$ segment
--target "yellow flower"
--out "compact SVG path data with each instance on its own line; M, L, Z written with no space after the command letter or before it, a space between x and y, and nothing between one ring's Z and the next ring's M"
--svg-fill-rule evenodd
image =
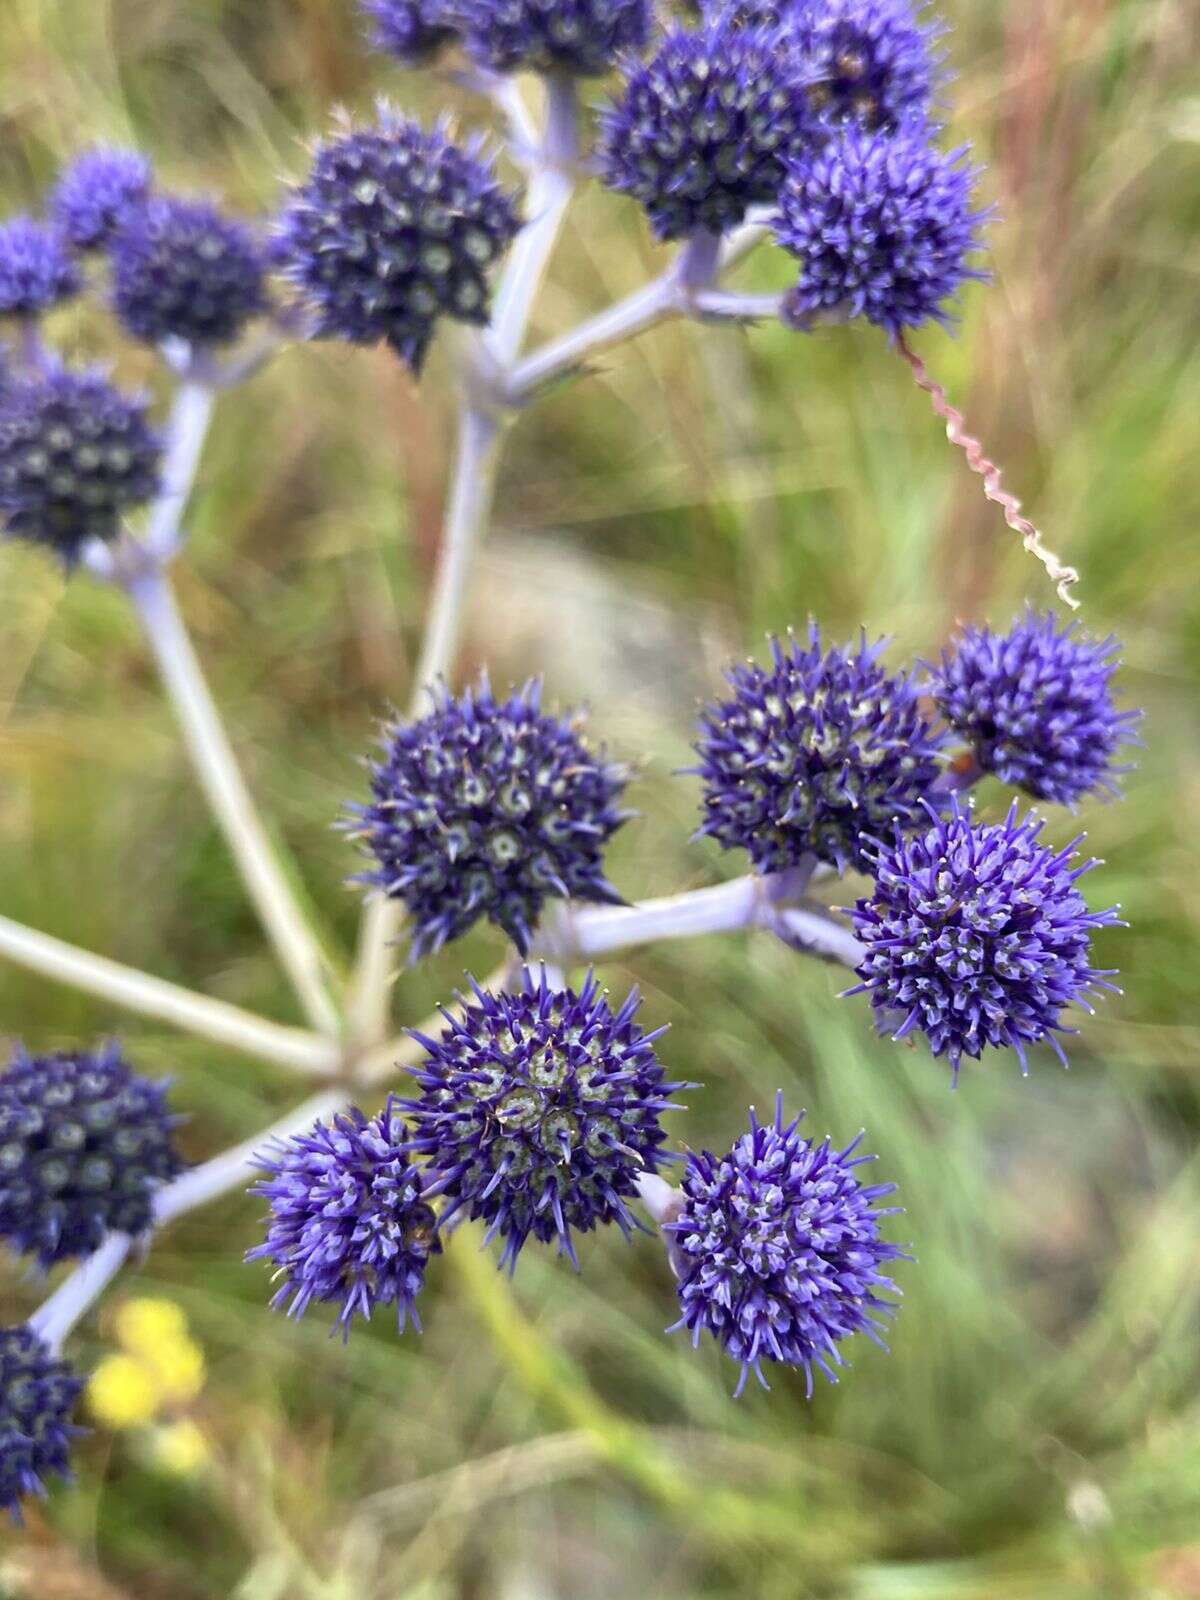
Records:
M183 1309L173 1302L162 1298L141 1297L128 1300L119 1306L115 1314L114 1321L117 1342L130 1352L139 1355L153 1355L159 1344L187 1337L187 1323Z
M154 1429L149 1439L149 1456L152 1464L164 1471L182 1477L193 1476L205 1467L211 1458L211 1451L206 1437L197 1425L189 1419L183 1419Z
M141 1359L151 1370L158 1384L162 1401L167 1405L181 1405L195 1399L202 1389L205 1377L205 1359L200 1347L191 1339L185 1335L161 1341L154 1349L141 1352Z
M102 1360L92 1373L87 1390L88 1405L95 1419L111 1429L123 1429L143 1426L154 1418L160 1406L160 1390L153 1373L140 1361L126 1354L113 1354Z

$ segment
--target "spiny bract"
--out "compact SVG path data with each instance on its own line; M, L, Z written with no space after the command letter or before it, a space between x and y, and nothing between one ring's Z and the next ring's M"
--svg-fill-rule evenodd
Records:
M1095 641L1077 633L1074 621L1058 630L1054 614L1036 615L1030 610L1015 620L1007 633L994 633L988 627L964 627L953 649L944 652L929 686L940 711L953 728L968 741L979 767L1036 798L1071 806L1093 791L1117 792L1114 778L1130 768L1112 762L1117 749L1133 740L1132 729L1141 713L1116 710L1111 692L1118 641L1113 637Z
M812 856L841 870L864 864L863 837L924 816L919 807L939 776L938 753L942 737L932 732L920 708L913 679L890 674L877 662L884 644L821 648L819 629L811 623L806 646L793 637L771 640L772 665L765 669L753 661L726 671L734 696L704 708L696 771L704 783L702 833L729 849L745 848L760 873L780 872Z
M592 974L578 991L551 988L544 970L536 980L526 968L520 990L492 993L471 982L474 998L457 1017L448 1011L440 1042L415 1034L429 1054L414 1073L423 1097L410 1103L414 1146L439 1176L434 1187L450 1200L442 1222L461 1209L490 1223L488 1238L499 1235L505 1244L500 1263L513 1266L528 1237L553 1241L574 1261L571 1233L614 1222L628 1235L635 1223L625 1201L635 1193L638 1176L658 1170L665 1136L658 1121L680 1083L666 1083L652 1045L662 1030L647 1035L634 1020L640 999L634 991L614 1015Z
M1031 816L1019 821L1016 802L1000 824L979 824L955 803L949 816L933 817L922 831L872 844L867 855L875 881L872 895L858 901L853 922L865 954L857 971L862 982L845 993L868 992L881 1030L900 1040L915 1030L925 1033L935 1057L947 1053L956 1077L962 1055L978 1059L985 1048L1014 1048L1025 1070L1027 1046L1047 1039L1066 1064L1057 1034L1074 1032L1060 1020L1066 1007L1075 1002L1090 1011L1089 992L1113 986L1089 963L1092 931L1118 921L1116 907L1092 914L1075 884L1096 862L1074 866L1076 840L1057 852L1038 841L1043 824Z
M0 1077L0 1234L16 1252L31 1254L42 1268L95 1251L110 1230L139 1236L151 1228L155 1190L180 1172L182 1164L174 1148L172 1130L179 1119L168 1109L167 1085L136 1076L114 1042L94 1050L31 1057L21 1047Z
M384 1110L370 1120L356 1107L256 1155L254 1164L269 1175L249 1191L270 1201L266 1242L248 1251L246 1260L268 1259L276 1263L283 1281L270 1304L298 1317L315 1301L341 1305L336 1324L345 1337L356 1313L368 1320L377 1305L395 1305L401 1332L410 1317L419 1330L415 1301L423 1285L428 1255L440 1250L435 1213L424 1197L424 1175L407 1159L407 1136L399 1103L390 1097Z
M434 711L413 723L397 723L385 731L383 759L371 765L373 803L351 807L351 827L378 864L360 880L404 902L412 922L412 955L417 959L467 931L482 916L501 926L524 954L546 899L560 897L619 903L621 899L603 875L603 849L629 813L616 807L627 778L624 769L593 753L580 736L577 715L558 718L541 713L539 684L532 682L502 702L494 699L485 675L477 688L454 698L444 686L434 691Z
M752 1370L766 1388L761 1362L772 1361L803 1369L811 1396L814 1367L832 1381L843 1362L839 1342L859 1332L881 1345L878 1329L895 1306L882 1295L896 1291L893 1281L878 1269L904 1252L879 1237L879 1221L898 1209L874 1204L894 1192L895 1184L862 1186L853 1170L874 1157L854 1155L863 1135L836 1151L828 1137L819 1144L800 1136L800 1116L785 1126L780 1093L773 1122L760 1126L751 1109L750 1128L721 1159L707 1152L689 1155L682 1183L683 1209L666 1225L683 1316L674 1328L688 1327L696 1346L705 1330L743 1367L735 1393L740 1394Z

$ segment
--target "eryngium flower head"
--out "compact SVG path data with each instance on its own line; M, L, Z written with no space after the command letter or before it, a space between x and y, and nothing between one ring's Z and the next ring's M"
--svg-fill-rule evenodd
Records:
M920 710L913 679L890 674L877 662L884 644L822 648L818 626L810 624L808 642L771 640L771 668L752 662L727 669L734 696L703 709L696 771L704 782L702 835L712 836L725 848L746 848L760 873L778 872L800 864L809 853L840 871L864 865L864 836L923 818L921 803L940 773L937 758L942 736L933 733Z
M46 1494L45 1479L51 1475L69 1477L69 1451L72 1438L82 1431L70 1422L83 1382L67 1363L53 1356L45 1342L29 1325L0 1328L0 1509L8 1511L16 1523L21 1521L20 1502L23 1497Z
M585 76L606 74L622 52L642 50L651 35L652 15L650 0L509 0L460 0L459 11L466 48L475 60L494 71L507 72L520 68L545 72L564 72Z
M790 165L779 192L779 213L774 221L775 237L803 263L798 283L785 298L784 317L792 326L806 330L820 313L833 312L843 317L863 315L893 335L931 319L947 323L945 304L966 281L986 276L966 263L969 254L980 248L978 232L988 213L971 208L971 188L977 174L967 163L965 148L945 155L932 145L927 129L908 125L895 133L870 133L852 125L841 129L828 144L803 151Z
M475 144L465 149L453 143L442 125L429 134L384 104L375 127L344 132L317 145L309 177L295 189L279 223L284 269L315 313L317 334L368 346L384 339L413 369L418 371L438 316L484 325L489 317L488 270L506 250L521 224L513 198L497 182Z
M275 1262L284 1281L270 1302L276 1309L287 1303L288 1315L300 1317L313 1301L340 1304L337 1322L345 1338L356 1313L368 1320L376 1305L395 1305L401 1332L409 1316L419 1330L415 1301L423 1285L428 1255L440 1251L435 1214L423 1196L423 1176L406 1155L406 1134L398 1103L390 1097L384 1110L370 1120L356 1107L260 1153L253 1163L269 1175L249 1191L269 1199L271 1207L265 1242L247 1252L247 1261L265 1258Z
M249 320L267 310L265 251L249 227L205 201L162 195L129 212L110 240L114 310L131 335L153 344L173 337L201 347L226 344L238 338Z
M800 1117L784 1126L781 1094L771 1123L761 1127L751 1110L749 1129L720 1160L707 1152L689 1155L682 1184L683 1207L676 1220L666 1224L683 1316L674 1328L690 1328L695 1346L706 1329L742 1367L736 1393L741 1394L751 1370L767 1388L760 1363L770 1360L803 1369L811 1396L814 1367L836 1382L835 1368L844 1365L838 1342L860 1332L882 1346L878 1330L895 1305L882 1295L897 1290L880 1268L904 1253L879 1236L880 1219L899 1209L874 1204L895 1191L895 1185L862 1186L853 1170L874 1157L853 1155L863 1135L841 1150L800 1136Z
M786 159L795 155L814 131L814 118L807 99L807 78L795 51L787 47L776 27L741 27L726 18L696 31L673 28L648 62L631 65L621 97L601 115L600 161L605 183L641 202L658 237L669 240L703 230L719 233L739 223L750 206L776 197Z
M1032 817L1019 822L1015 801L1003 823L982 825L957 807L922 831L872 846L874 891L854 909L855 931L866 952L857 971L862 982L846 993L869 993L880 1029L898 1040L915 1030L925 1033L935 1056L948 1055L956 1076L962 1055L978 1059L985 1048L1013 1047L1026 1070L1025 1047L1047 1038L1066 1064L1057 1034L1075 1032L1059 1019L1072 1001L1091 1011L1088 992L1113 986L1090 963L1091 931L1118 921L1116 908L1090 913L1075 883L1095 862L1074 866L1076 841L1057 852L1039 842L1042 823Z
M82 279L64 238L58 230L23 215L0 225L0 315L32 317L77 294L82 286Z
M1037 798L1071 806L1091 791L1117 792L1114 777L1130 768L1112 764L1115 751L1130 740L1139 712L1116 710L1110 691L1119 643L1113 636L1098 641L1076 634L1073 621L1058 632L1053 614L1038 616L1030 610L1001 635L986 628L965 627L953 651L945 651L932 676L931 690L942 715L969 743L980 767Z
M540 685L533 681L501 702L494 699L486 676L456 699L444 686L434 691L434 709L422 719L389 727L383 740L384 758L371 766L373 803L352 809L352 827L378 865L359 879L404 902L412 923L412 957L417 960L467 931L482 916L503 928L523 955L547 897L621 902L603 874L603 849L628 814L617 807L627 773L590 750L578 732L578 716L552 717L540 710Z
M363 0L362 8L371 23L370 36L372 46L393 56L406 66L418 65L429 59L454 36L457 30L458 8L446 0Z
M443 1221L462 1208L490 1223L488 1236L505 1240L501 1263L513 1266L528 1236L553 1241L575 1262L571 1233L614 1222L628 1235L635 1222L625 1203L641 1174L655 1172L662 1160L660 1116L681 1084L666 1083L652 1046L659 1033L646 1034L634 1020L639 1001L634 991L615 1015L591 974L579 991L550 989L544 970L536 981L526 969L520 991L491 994L472 982L475 1001L448 1018L440 1042L415 1034L429 1054L414 1074L423 1098L410 1104L414 1146L441 1175L436 1186L450 1200Z
M0 390L0 510L7 533L49 546L70 566L89 539L111 540L118 534L121 514L150 500L159 488L160 441L148 423L145 404L116 390L99 371L72 372L55 367L40 376L15 378Z
M107 244L113 232L125 219L130 211L148 198L152 179L150 162L136 152L122 149L98 148L80 154L63 169L49 199L49 214L72 245L81 250L93 249Z
M935 24L918 22L909 0L798 0L786 10L784 24L787 32L802 51L816 79L809 92L811 101L829 126L853 121L869 129L893 130L908 119L923 117L929 109L936 58L931 44L939 30Z
M31 1057L21 1048L0 1078L0 1234L16 1252L33 1254L42 1268L95 1251L110 1230L138 1236L151 1227L154 1190L180 1173L181 1163L173 1145L172 1130L178 1120L168 1109L167 1085L136 1076L114 1043L95 1050Z

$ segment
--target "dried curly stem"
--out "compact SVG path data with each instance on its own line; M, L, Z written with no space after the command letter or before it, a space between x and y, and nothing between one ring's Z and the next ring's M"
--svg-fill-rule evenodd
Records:
M1056 586L1059 597L1070 608L1078 608L1079 603L1069 591L1079 578L1077 570L1064 564L1043 542L1042 534L1033 522L1021 512L1019 500L1002 486L1000 469L986 454L980 441L968 432L963 414L952 405L943 386L931 377L923 361L900 336L897 340L898 348L911 369L916 383L930 398L933 412L945 422L948 439L962 451L971 470L982 478L985 497L1001 507L1007 526L1021 535L1025 550L1039 560Z

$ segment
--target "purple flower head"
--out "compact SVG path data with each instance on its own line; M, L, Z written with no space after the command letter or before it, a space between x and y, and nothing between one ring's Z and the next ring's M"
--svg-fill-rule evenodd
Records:
M62 234L56 229L25 216L18 216L0 225L0 316L34 317L77 294L82 287L82 279Z
M673 27L648 62L631 64L620 98L601 115L600 162L605 183L641 202L659 239L675 239L704 229L718 234L741 222L749 206L776 198L786 161L797 155L817 129L807 95L808 73L775 26L740 27L726 18L695 31Z
M854 1155L863 1134L839 1152L828 1137L819 1145L799 1134L800 1116L785 1126L780 1093L773 1122L760 1126L751 1109L750 1126L724 1158L690 1153L682 1183L683 1206L676 1220L663 1226L669 1237L683 1317L670 1331L688 1327L696 1347L706 1329L742 1367L736 1394L740 1395L752 1370L766 1388L761 1362L773 1361L804 1370L810 1397L814 1367L836 1383L836 1368L843 1365L839 1341L860 1332L884 1348L878 1329L895 1308L883 1295L899 1291L880 1268L904 1252L879 1237L879 1220L899 1210L874 1204L895 1191L895 1184L862 1186L853 1170L874 1158Z
M1092 930L1119 922L1116 907L1092 914L1075 884L1095 861L1074 865L1076 840L1058 852L1039 842L1042 823L1031 816L1020 822L1015 801L1003 823L981 825L955 804L949 817L933 817L924 831L873 846L874 891L856 906L853 923L865 953L857 971L862 982L845 993L869 993L880 1030L899 1040L915 1030L924 1032L935 1056L948 1055L956 1078L962 1055L978 1060L985 1048L1013 1047L1026 1071L1026 1046L1047 1039L1066 1064L1057 1034L1075 1032L1061 1021L1063 1010L1073 1002L1090 1011L1089 992L1113 986L1089 963Z
M467 50L477 62L495 71L508 72L521 68L545 72L564 72L584 76L599 76L609 71L621 53L641 50L650 38L653 16L650 0L499 0L460 0L459 13Z
M488 1236L505 1240L500 1264L513 1266L528 1236L553 1241L575 1262L571 1233L615 1222L627 1236L635 1223L625 1203L641 1174L654 1173L663 1159L660 1113L673 1108L669 1096L684 1085L665 1082L652 1045L659 1033L646 1034L634 1020L640 998L633 992L615 1015L591 974L579 991L550 989L544 970L536 980L526 968L521 990L492 994L472 982L474 998L458 1018L449 1013L440 1042L414 1034L429 1054L414 1074L423 1096L410 1104L414 1148L424 1155L449 1201L443 1222L462 1208L490 1223Z
M484 674L477 688L454 698L443 685L434 691L434 708L425 718L388 727L383 740L384 758L371 766L373 803L352 807L350 826L378 865L359 879L404 902L413 926L411 953L416 960L467 931L482 916L503 928L524 954L546 899L557 897L621 903L603 873L603 849L629 813L618 808L627 773L588 748L580 734L578 714L554 718L540 710L540 686L535 682L497 702Z
M347 124L338 136L318 144L308 178L293 190L279 224L285 272L315 314L316 334L368 346L384 340L417 372L439 315L483 326L489 318L488 271L508 248L520 225L514 197L501 188L475 145L465 148L452 143L444 126L426 134L418 124L382 104L376 126L356 131Z
M703 709L696 748L701 763L694 770L704 780L703 822L699 831L729 849L745 848L760 873L781 872L812 855L840 871L864 865L864 836L923 818L921 803L939 775L938 754L942 736L932 732L920 710L913 679L888 673L877 661L884 643L822 648L816 623L810 625L807 646L793 637L771 641L772 663L768 669L751 662L726 671L734 695Z
M408 1160L405 1129L398 1102L390 1096L384 1111L369 1120L357 1107L257 1155L254 1163L268 1175L249 1191L270 1200L266 1242L248 1251L246 1260L268 1259L276 1264L284 1281L270 1303L298 1318L313 1301L340 1304L336 1325L346 1338L355 1314L369 1320L375 1305L395 1305L401 1332L408 1318L420 1329L415 1301L423 1286L428 1257L441 1250L435 1213L424 1197L423 1173Z
M100 371L72 372L55 366L40 376L15 378L0 389L0 511L7 534L49 546L71 567L88 539L115 539L123 513L150 500L159 488L160 441L148 422L144 402L116 391Z
M370 23L370 41L373 47L393 56L406 66L415 66L426 62L454 37L457 30L457 7L449 0L362 0L362 8Z
M122 149L98 148L81 153L63 169L49 199L49 212L55 223L75 249L88 250L107 245L114 231L134 209L148 198L153 176L150 163L137 152Z
M179 1119L169 1111L166 1085L136 1075L113 1042L95 1050L31 1057L21 1047L0 1077L0 1234L16 1252L32 1254L42 1268L95 1251L110 1230L141 1236L151 1227L154 1191L182 1171L171 1133Z
M980 248L979 229L990 213L971 208L971 189L978 172L967 164L965 148L946 155L936 149L926 128L910 124L895 133L871 133L851 124L840 130L828 144L801 152L791 164L781 189L774 229L777 242L801 260L800 280L785 299L784 320L806 330L821 313L866 317L893 336L931 319L947 323L945 304L966 281L986 276L966 263L969 255Z
M250 228L206 201L162 195L127 213L110 240L114 308L120 321L132 335L153 345L172 337L200 347L228 344L238 338L249 320L267 311L265 250Z
M0 1510L7 1510L15 1523L21 1523L21 1498L46 1495L45 1479L51 1475L70 1477L69 1452L72 1439L83 1431L70 1420L84 1383L67 1363L55 1357L40 1336L28 1325L0 1328Z
M1116 670L1117 640L1111 636L1099 642L1077 634L1073 621L1058 632L1053 614L1038 616L1028 609L1003 635L986 628L964 627L953 651L945 651L932 676L931 691L944 718L969 742L979 766L1036 798L1070 806L1094 790L1117 793L1114 777L1130 768L1112 763L1117 749L1133 740L1132 728L1141 713L1116 710L1109 687Z

